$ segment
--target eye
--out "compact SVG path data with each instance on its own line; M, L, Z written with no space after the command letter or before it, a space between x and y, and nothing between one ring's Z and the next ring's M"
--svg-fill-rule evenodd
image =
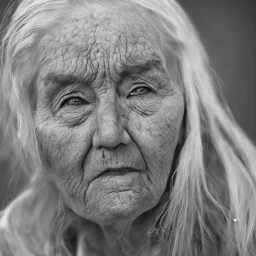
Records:
M66 99L65 99L61 105L61 107L66 106L64 105L71 106L78 106L87 104L89 103L80 97L70 97Z
M129 97L134 96L138 96L146 94L150 92L151 91L150 88L143 86L139 87L138 87L134 89L130 92Z

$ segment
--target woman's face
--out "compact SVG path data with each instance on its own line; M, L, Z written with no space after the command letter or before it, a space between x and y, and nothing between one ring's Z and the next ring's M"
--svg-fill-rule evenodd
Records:
M183 93L180 87L167 71L163 57L152 30L136 13L118 10L108 11L98 7L92 9L82 16L77 14L70 20L55 28L42 38L40 45L37 110L35 116L35 121L38 137L42 144L43 151L60 192L67 205L78 215L101 224L111 224L117 221L132 221L142 213L151 209L157 204L166 187L172 164L174 152L179 138L184 109Z

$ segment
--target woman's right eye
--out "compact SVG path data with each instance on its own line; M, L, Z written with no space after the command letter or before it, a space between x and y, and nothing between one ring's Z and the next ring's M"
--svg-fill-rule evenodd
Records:
M87 105L88 103L87 101L80 97L76 96L72 97L70 97L66 99L62 102L61 107L68 106L76 106Z

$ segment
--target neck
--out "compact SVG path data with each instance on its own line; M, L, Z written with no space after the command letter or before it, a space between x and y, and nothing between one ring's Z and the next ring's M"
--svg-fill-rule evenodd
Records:
M132 222L128 222L122 221L115 223L111 225L99 225L95 223L90 222L86 222L81 231L83 235L78 242L80 245L80 251L84 253L87 252L89 253L96 252L95 255L103 255L107 256L120 255L132 255L136 256L143 255L150 255L146 252L151 249L160 243L158 235L151 235L152 231L156 228L156 221L162 209L163 205L166 201L164 196L158 205L154 208L149 211L144 213Z
M139 252L146 248L150 243L149 231L153 230L156 218L155 213L150 211L145 213L140 216L134 221L130 223L122 222L116 223L112 225L102 226L101 227L105 242L105 244L109 249L111 251L111 255L135 255Z

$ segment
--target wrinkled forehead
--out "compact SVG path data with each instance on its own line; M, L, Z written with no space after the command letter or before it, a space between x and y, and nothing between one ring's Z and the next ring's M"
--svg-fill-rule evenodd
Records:
M149 24L139 16L137 12L131 9L127 10L112 8L109 10L105 7L101 7L97 6L86 10L72 13L71 18L49 31L42 39L40 46L40 62L44 69L44 73L55 72L74 74L75 73L83 73L85 76L92 75L109 72L113 78L123 67L132 63L144 64L148 61L164 62L163 58L155 38L155 33Z

